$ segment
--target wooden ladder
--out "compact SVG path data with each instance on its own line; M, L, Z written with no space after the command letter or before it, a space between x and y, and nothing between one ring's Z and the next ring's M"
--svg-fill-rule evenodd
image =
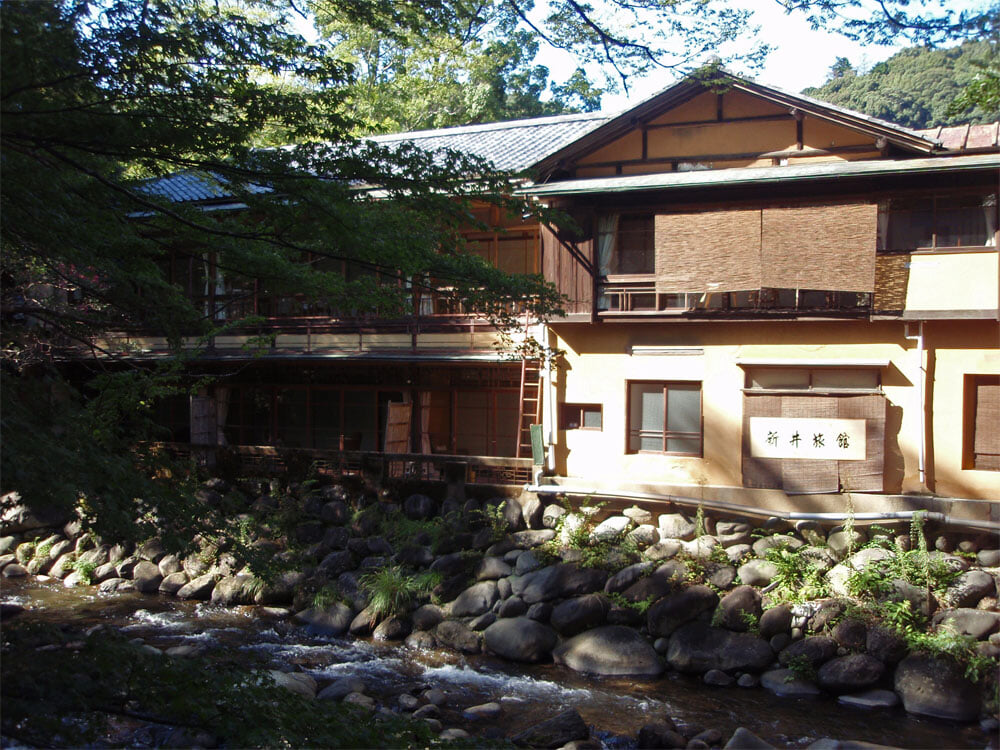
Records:
M530 457L532 455L530 425L541 423L542 392L541 387L541 363L539 359L522 358L520 386L518 436L516 458Z

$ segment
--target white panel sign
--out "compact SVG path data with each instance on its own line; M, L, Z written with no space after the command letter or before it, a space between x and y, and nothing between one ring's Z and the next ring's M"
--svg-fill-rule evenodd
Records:
M866 460L866 423L863 419L782 418L750 417L750 456L762 458L786 458L836 460Z

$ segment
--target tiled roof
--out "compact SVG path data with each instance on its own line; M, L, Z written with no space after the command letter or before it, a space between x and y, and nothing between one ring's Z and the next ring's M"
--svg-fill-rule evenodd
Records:
M188 170L150 180L140 186L140 190L154 196L166 198L176 203L191 202L207 202L231 199L234 194L228 185L228 181L221 176L207 171ZM250 185L249 191L255 193L268 191L266 187Z
M409 143L427 150L447 148L488 159L501 171L521 172L547 155L562 148L611 119L613 115L605 113L588 113L538 118L375 136L369 139L380 145L387 146Z
M988 124L951 126L934 128L917 132L941 142L944 148L950 151L966 151L982 149L994 149L1000 146L1000 121Z

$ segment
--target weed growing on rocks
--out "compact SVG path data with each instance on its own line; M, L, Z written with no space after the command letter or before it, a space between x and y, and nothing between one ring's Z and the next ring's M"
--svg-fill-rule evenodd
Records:
M789 602L799 602L823 598L829 594L824 572L816 561L787 546L775 546L765 551L765 559L775 566L776 572L772 579L772 599Z
M79 575L81 581L87 585L90 585L93 581L93 575L96 568L96 564L90 561L78 560L73 563L73 568Z
M359 579L359 585L368 596L370 613L373 623L383 618L404 614L410 610L419 595L429 591L428 584L433 580L431 576L417 577L405 571L401 566L392 565L365 573Z

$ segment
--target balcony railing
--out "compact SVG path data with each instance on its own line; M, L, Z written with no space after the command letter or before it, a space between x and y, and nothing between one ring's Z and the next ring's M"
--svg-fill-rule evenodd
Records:
M870 309L872 294L864 292L796 289L767 289L727 292L666 293L658 291L650 280L624 282L618 281L600 284L598 288L598 311L603 317L621 314L637 315L663 315L705 312L728 311L732 313L764 311L782 312L865 311Z

